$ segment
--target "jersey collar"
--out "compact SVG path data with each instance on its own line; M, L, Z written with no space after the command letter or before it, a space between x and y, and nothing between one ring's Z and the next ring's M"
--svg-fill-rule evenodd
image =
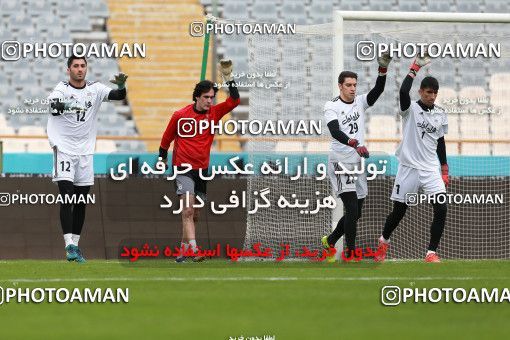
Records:
M338 97L342 102L346 104L350 104L354 103L354 98L351 102L347 102L342 99L341 96L338 96Z
M199 111L197 110L195 105L197 104L193 104L193 111L198 114L204 114L208 112L208 110L203 111Z
M69 86L73 87L75 89L83 89L87 86L87 82L85 82L85 84L81 87L76 87L72 85L70 81L68 82Z
M418 100L417 103L423 110L429 112L434 113L434 111L435 105L430 106L432 107L427 106L420 100Z

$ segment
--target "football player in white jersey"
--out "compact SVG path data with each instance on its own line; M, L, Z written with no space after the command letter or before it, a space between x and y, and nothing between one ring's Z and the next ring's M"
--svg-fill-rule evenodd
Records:
M369 153L364 144L365 122L365 110L375 103L384 90L386 79L387 68L391 60L391 56L387 54L378 58L378 75L374 88L365 94L356 95L357 79L357 74L349 71L342 71L338 78L339 96L325 104L324 113L327 125L333 138L328 159L328 172L335 195L341 198L344 206L344 216L339 220L335 229L330 235L323 236L321 241L324 248L333 247L345 232L346 245L345 254L350 255L355 249L355 243L357 222L360 217L364 200L367 194L367 178L365 172L358 176L334 173L342 167L348 170L352 170L356 167L361 167L361 157L369 158ZM328 261L335 261L331 257Z
M120 73L111 82L117 85L118 89L114 90L100 83L85 80L87 72L87 60L82 57L71 56L67 61L69 80L59 82L49 96L51 114L48 120L47 131L49 142L53 150L53 182L57 182L62 198L75 196L76 202L79 202L78 195L87 195L94 182L93 156L95 148L97 129L97 116L101 103L108 100L123 100L126 96L125 83L128 75ZM66 257L68 261L85 262L81 250L77 247L84 222L86 205L82 203L70 204L61 204L60 211L60 218L65 243Z
M378 250L375 260L379 262L384 261L389 245L389 238L404 216L409 204L414 204L419 190L423 190L429 197L434 198L446 193L446 187L449 182L445 143L444 136L448 130L447 115L443 109L434 104L440 86L435 78L428 76L422 80L419 91L420 99L416 102L411 102L409 93L416 74L422 67L430 62L430 57L426 56L416 58L400 88L400 105L403 128L403 137L396 153L399 161L399 165L391 197L394 203L392 212L388 215L380 238ZM441 262L436 252L444 229L447 211L446 203L437 203L444 200L433 200L433 219L430 229L430 241L425 258L425 262Z

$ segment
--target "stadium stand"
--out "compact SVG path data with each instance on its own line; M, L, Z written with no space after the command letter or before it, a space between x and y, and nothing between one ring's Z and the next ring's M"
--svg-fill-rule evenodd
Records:
M0 34L2 40L16 40L22 42L52 42L97 43L110 42L106 24L110 13L106 2L99 0L86 1L82 0L65 1L61 0L29 0L21 2L3 0L0 4L0 11L2 19ZM59 81L67 80L65 58L46 58L36 60L32 57L15 61L0 61L0 121L7 129L3 129L1 134L16 135L44 136L48 113L27 113L31 108L48 109L41 105L27 105L26 100L44 99ZM137 129L131 118L131 108L125 103L118 105L104 103L101 109L101 115L107 116L115 123L102 127L103 134L121 136L127 133L129 137L137 135ZM90 58L87 79L100 81L108 86L110 77L119 72L119 66L116 59L96 59ZM52 152L45 138L26 141L22 139L4 139L4 152ZM145 144L137 141L137 146L124 150L121 143L114 148L110 146L108 150L129 151L133 150L146 151ZM18 108L22 109L23 113L9 114L10 110ZM77 11L87 14L75 16ZM128 99L132 91L128 90Z
M150 48L144 61L124 58L119 61L122 70L129 74L128 87L129 98L135 121L139 132L141 136L156 137L160 138L169 120L170 114L190 103L192 90L200 77L203 43L203 38L190 39L190 22L201 21L203 17L203 8L198 1L188 0L171 3L159 0L140 1L128 0L108 0L110 14L108 25L109 33L112 41L120 43L145 43ZM160 140L147 142L147 149L151 151L158 150Z

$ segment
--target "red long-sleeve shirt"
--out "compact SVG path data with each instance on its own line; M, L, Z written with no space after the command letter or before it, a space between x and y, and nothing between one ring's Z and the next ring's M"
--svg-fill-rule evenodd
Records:
M223 116L234 109L240 103L240 99L235 99L228 97L226 101L219 104L211 106L207 112L203 113L198 113L193 109L194 104L191 104L177 111L172 115L161 141L161 148L167 150L173 140L174 144L172 159L172 164L179 166L184 163L190 163L193 169L208 168L210 157L210 149L215 135L210 132L210 127L201 133L198 128L201 120L206 120L216 123L220 121ZM195 125L189 130L191 124ZM191 137L182 137L186 135Z

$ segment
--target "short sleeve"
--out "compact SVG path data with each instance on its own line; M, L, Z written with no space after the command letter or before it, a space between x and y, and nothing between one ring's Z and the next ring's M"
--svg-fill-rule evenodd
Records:
M112 89L107 86L106 86L101 83L96 83L97 85L98 90L97 91L97 97L100 102L104 101L108 101L108 96L110 92Z
M64 94L64 86L62 82L59 82L52 92L49 95L47 99L49 100L56 99L63 99L65 95Z
M443 115L443 119L442 126L443 134L448 134L448 122L447 115L445 114Z
M365 109L369 108L371 106L368 103L367 98L368 94L364 94L357 96L356 99L361 106Z
M327 124L332 121L338 119L337 113L334 109L333 104L332 102L326 102L326 103L324 106L324 115L326 123Z

